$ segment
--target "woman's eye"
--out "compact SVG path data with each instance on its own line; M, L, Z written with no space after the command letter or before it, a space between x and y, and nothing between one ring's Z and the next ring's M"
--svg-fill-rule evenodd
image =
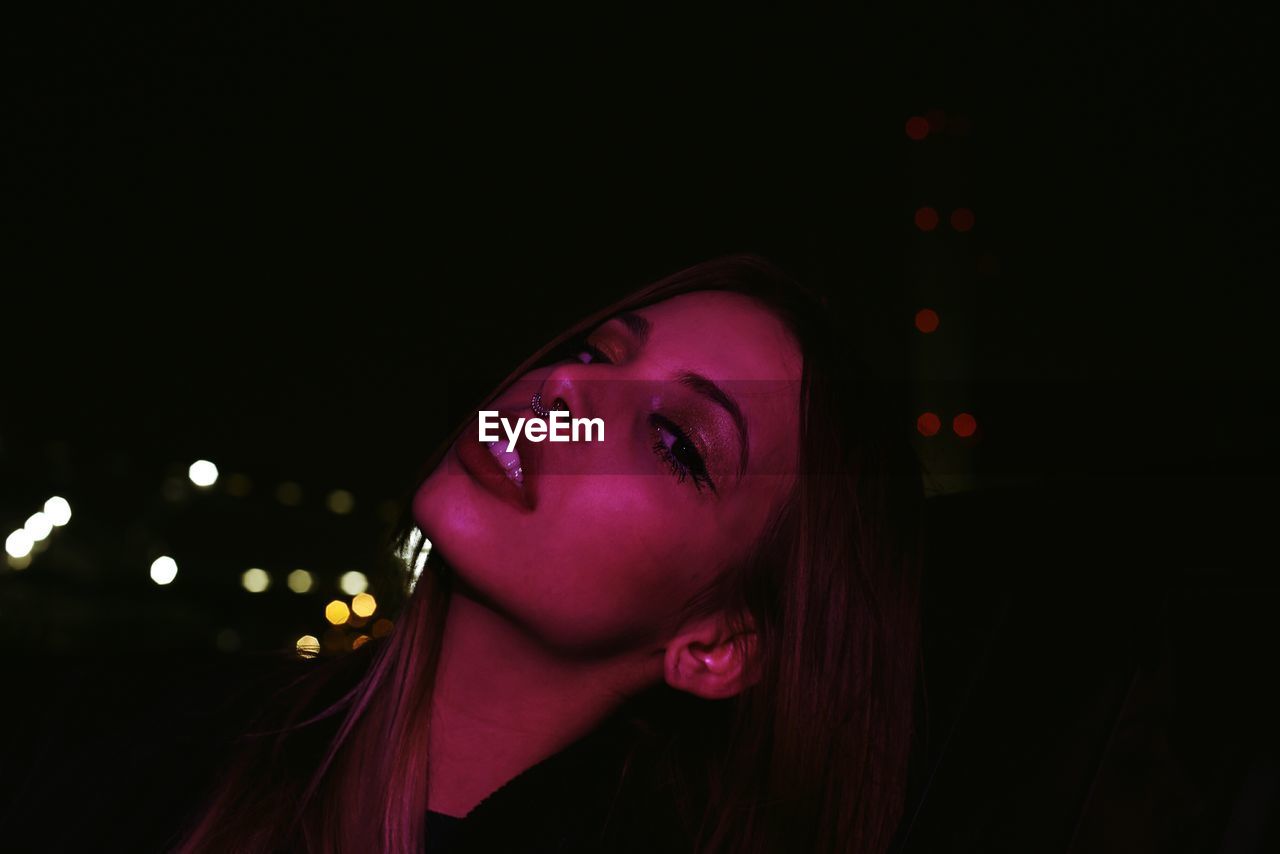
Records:
M655 438L653 449L658 458L666 463L677 478L677 482L683 482L686 478L690 478L699 493L705 486L715 493L715 487L708 473L702 458L696 447L676 424L661 416L653 415L652 421Z

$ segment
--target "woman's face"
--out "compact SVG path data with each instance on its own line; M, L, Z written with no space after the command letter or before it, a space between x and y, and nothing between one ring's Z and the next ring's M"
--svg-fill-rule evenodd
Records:
M602 419L605 441L515 443L523 478L524 504L503 493L511 487L473 421L414 496L414 517L428 539L454 569L461 588L491 604L543 642L569 656L608 656L653 643L686 600L724 568L743 558L792 483L797 447L801 354L791 334L763 304L733 291L700 291L680 295L610 320L591 330L579 354L529 372L489 406L511 419L534 417L529 398L539 390L546 409L563 400L571 418Z

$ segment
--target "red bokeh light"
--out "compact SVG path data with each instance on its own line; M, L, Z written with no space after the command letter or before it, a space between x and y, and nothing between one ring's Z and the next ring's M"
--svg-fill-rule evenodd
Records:
M915 326L921 332L926 334L934 332L939 327L939 317L936 311L926 308L917 312L915 316Z
M926 206L918 209L915 213L914 220L916 225L920 230L928 232L933 230L938 226L939 218L937 211L930 207Z
M953 228L957 231L962 232L966 232L972 229L975 223L975 217L972 211L966 208L958 208L951 213L950 221Z
M924 117L916 116L912 116L906 123L906 133L909 138L916 141L923 140L928 134L930 129L929 122Z
M947 122L947 118L945 112L939 109L935 109L927 112L925 118L928 123L930 131L937 133L945 129Z
M970 414L965 411L956 415L953 419L952 426L954 431L958 436L965 437L970 437L975 433L977 428L976 419Z
M917 429L920 434L924 436L932 436L938 433L941 427L941 421L938 415L932 412L925 412L920 415L917 420Z

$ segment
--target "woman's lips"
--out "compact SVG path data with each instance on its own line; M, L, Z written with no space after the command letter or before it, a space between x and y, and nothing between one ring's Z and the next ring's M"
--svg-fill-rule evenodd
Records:
M495 496L507 501L523 511L531 511L534 505L528 465L527 443L517 441L516 451L508 455L505 450L508 440L504 437L498 440L494 448L490 448L491 443L481 442L478 437L478 421L474 421L455 443L455 453L464 470L480 485ZM521 469L518 479L513 476L516 468Z

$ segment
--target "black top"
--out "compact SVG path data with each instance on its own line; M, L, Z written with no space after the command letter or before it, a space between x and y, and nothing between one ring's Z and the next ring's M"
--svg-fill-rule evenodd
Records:
M530 767L497 789L462 818L427 811L427 854L467 854L499 851L514 854L569 854L573 852L607 852L611 854L692 851L693 834L680 817L671 787L657 770L654 747L648 736L616 716L570 746Z

